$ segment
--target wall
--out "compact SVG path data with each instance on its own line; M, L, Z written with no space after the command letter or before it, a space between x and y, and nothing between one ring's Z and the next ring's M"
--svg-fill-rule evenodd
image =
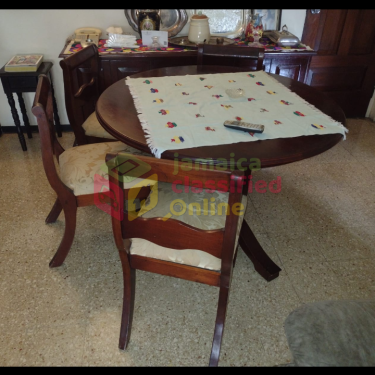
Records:
M44 54L44 60L53 62L52 75L61 125L69 123L65 109L63 79L58 56L63 49L66 40L76 28L94 26L102 29L103 34L109 26L121 26L124 32L130 32L138 36L128 23L123 9L97 9L92 10L88 9L72 10L67 9L57 10L30 9L25 10L0 10L0 30L1 40L0 47L1 51L0 60L0 66L4 66L13 55L24 53L39 53ZM289 31L301 38L306 14L306 9L286 9L282 11L281 26L287 24ZM5 126L15 126L6 96L1 88L0 97L0 125ZM36 125L35 119L30 110L33 102L34 93L24 93L24 98L30 123ZM186 25L179 35L187 35L189 25ZM16 95L14 97L18 107ZM21 124L23 123L20 114Z

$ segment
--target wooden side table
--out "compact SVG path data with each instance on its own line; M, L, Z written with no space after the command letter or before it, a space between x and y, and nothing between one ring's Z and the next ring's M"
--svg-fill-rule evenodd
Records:
M57 106L54 94L51 71L53 64L52 62L42 62L39 68L36 72L6 72L3 66L0 70L0 76L4 91L7 97L18 135L23 151L27 151L27 148L25 138L21 128L21 123L15 104L13 93L17 94L24 124L27 132L28 138L32 138L31 128L27 114L25 104L22 95L23 92L36 92L36 89L38 81L38 76L43 73L49 77L51 83L53 98L53 108L56 131L59 137L62 137L60 121L58 114Z

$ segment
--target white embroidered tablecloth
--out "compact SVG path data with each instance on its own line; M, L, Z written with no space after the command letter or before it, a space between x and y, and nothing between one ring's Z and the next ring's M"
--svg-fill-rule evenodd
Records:
M294 137L307 135L341 133L344 137L348 130L340 123L323 113L263 71L226 73L145 78L127 78L125 82L129 87L148 145L155 156L160 159L162 151L170 149L180 149L269 139ZM265 132L255 134L226 128L222 125L225 120L236 120L265 125ZM244 96L236 99L227 96L226 89L244 89Z

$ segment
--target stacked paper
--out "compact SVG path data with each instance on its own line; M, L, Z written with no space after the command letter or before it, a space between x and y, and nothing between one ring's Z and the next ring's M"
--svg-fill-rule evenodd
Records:
M114 33L109 33L109 37L105 46L105 47L132 48L137 47L136 38L134 35L126 35Z

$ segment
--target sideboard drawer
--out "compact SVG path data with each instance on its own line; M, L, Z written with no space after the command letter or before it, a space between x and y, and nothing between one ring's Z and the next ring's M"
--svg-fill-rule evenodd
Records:
M24 77L8 77L9 84L12 91L16 91L18 89L23 89L28 88L32 89L33 88L35 89L37 85L37 77L28 77L22 76Z

